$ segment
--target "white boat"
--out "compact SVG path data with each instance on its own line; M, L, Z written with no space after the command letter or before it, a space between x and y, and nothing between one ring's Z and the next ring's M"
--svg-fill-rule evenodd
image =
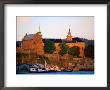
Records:
M30 68L30 70L28 71L33 72L37 72L36 68Z

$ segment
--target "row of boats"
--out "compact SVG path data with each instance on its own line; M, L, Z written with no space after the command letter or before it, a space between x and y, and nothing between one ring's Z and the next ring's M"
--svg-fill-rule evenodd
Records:
M74 71L70 69L60 68L57 66L52 66L54 65L46 66L45 68L45 65L39 64L20 64L16 66L16 72L19 73L27 72L32 73L43 73L47 72L45 73L52 72L71 72Z
M62 68L64 69L60 69L56 66L52 67L54 66L50 67L40 67L39 69L38 65L33 65L35 66L31 67L29 71L32 72L37 72L35 73L44 72L63 72L61 71L66 72L72 72L74 70L66 69Z
M56 65L50 65L44 64L46 65L40 64L17 64L16 67L16 72L19 73L23 72L34 73L42 73L55 72L69 72L78 71L82 70L80 71L85 70L83 71L88 70L94 70L90 68L91 69L87 68L81 68L83 69L76 67L72 69L73 68L60 68Z

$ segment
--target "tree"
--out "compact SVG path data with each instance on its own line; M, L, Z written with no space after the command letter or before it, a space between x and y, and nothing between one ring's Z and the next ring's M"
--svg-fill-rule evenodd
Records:
M46 63L44 62L49 63L50 63L48 59L48 57L40 55L39 58L38 62L44 64Z
M79 57L80 51L79 47L78 46L74 46L70 48L69 47L68 54L78 57Z
M62 56L67 53L68 49L68 47L64 41L63 43L59 44L59 45L61 49L59 52L60 55Z
M29 59L29 54L28 53L18 52L16 54L16 59L17 63L20 63L18 64L23 63L24 63L28 60L31 59L32 61L32 55L30 55L31 57Z
M53 41L47 40L46 41L44 44L44 51L48 53L52 53L51 54L55 51L55 45Z
M84 51L86 57L94 58L94 45L90 45L86 46L86 47Z
M16 55L16 62L18 63L22 63L22 57L23 57L22 53L17 52Z

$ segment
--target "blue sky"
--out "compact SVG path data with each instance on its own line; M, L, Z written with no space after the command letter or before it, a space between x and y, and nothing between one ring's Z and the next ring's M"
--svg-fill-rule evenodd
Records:
M26 16L21 17L23 16L17 16L17 41L21 41L26 33L29 34L34 34L39 31L39 24L40 26L40 30L42 34L42 37L45 38L62 38L62 39L66 38L67 32L68 34L69 26L70 26L71 33L73 37L78 37L90 39L94 39L94 17L90 16L89 18L89 16L83 17L67 16L61 16L53 17L55 16L49 17L51 16L47 17L48 16L44 17L44 16L42 17L38 16L34 17L28 16L24 17Z

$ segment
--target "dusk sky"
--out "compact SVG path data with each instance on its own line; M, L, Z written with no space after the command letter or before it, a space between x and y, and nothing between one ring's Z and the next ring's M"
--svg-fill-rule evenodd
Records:
M26 33L29 34L34 34L39 31L39 24L40 26L40 30L42 34L42 37L45 38L58 38L65 39L67 35L69 29L69 25L70 27L71 33L73 37L77 37L89 39L94 39L94 17L90 16L92 17L86 16L87 17L83 17L67 16L69 17L62 16L58 17L58 16L53 17L52 15L52 17L48 16L50 17L45 16L47 17L41 16L42 17L38 16L34 17L29 16L25 17L17 16L17 41L21 41Z

